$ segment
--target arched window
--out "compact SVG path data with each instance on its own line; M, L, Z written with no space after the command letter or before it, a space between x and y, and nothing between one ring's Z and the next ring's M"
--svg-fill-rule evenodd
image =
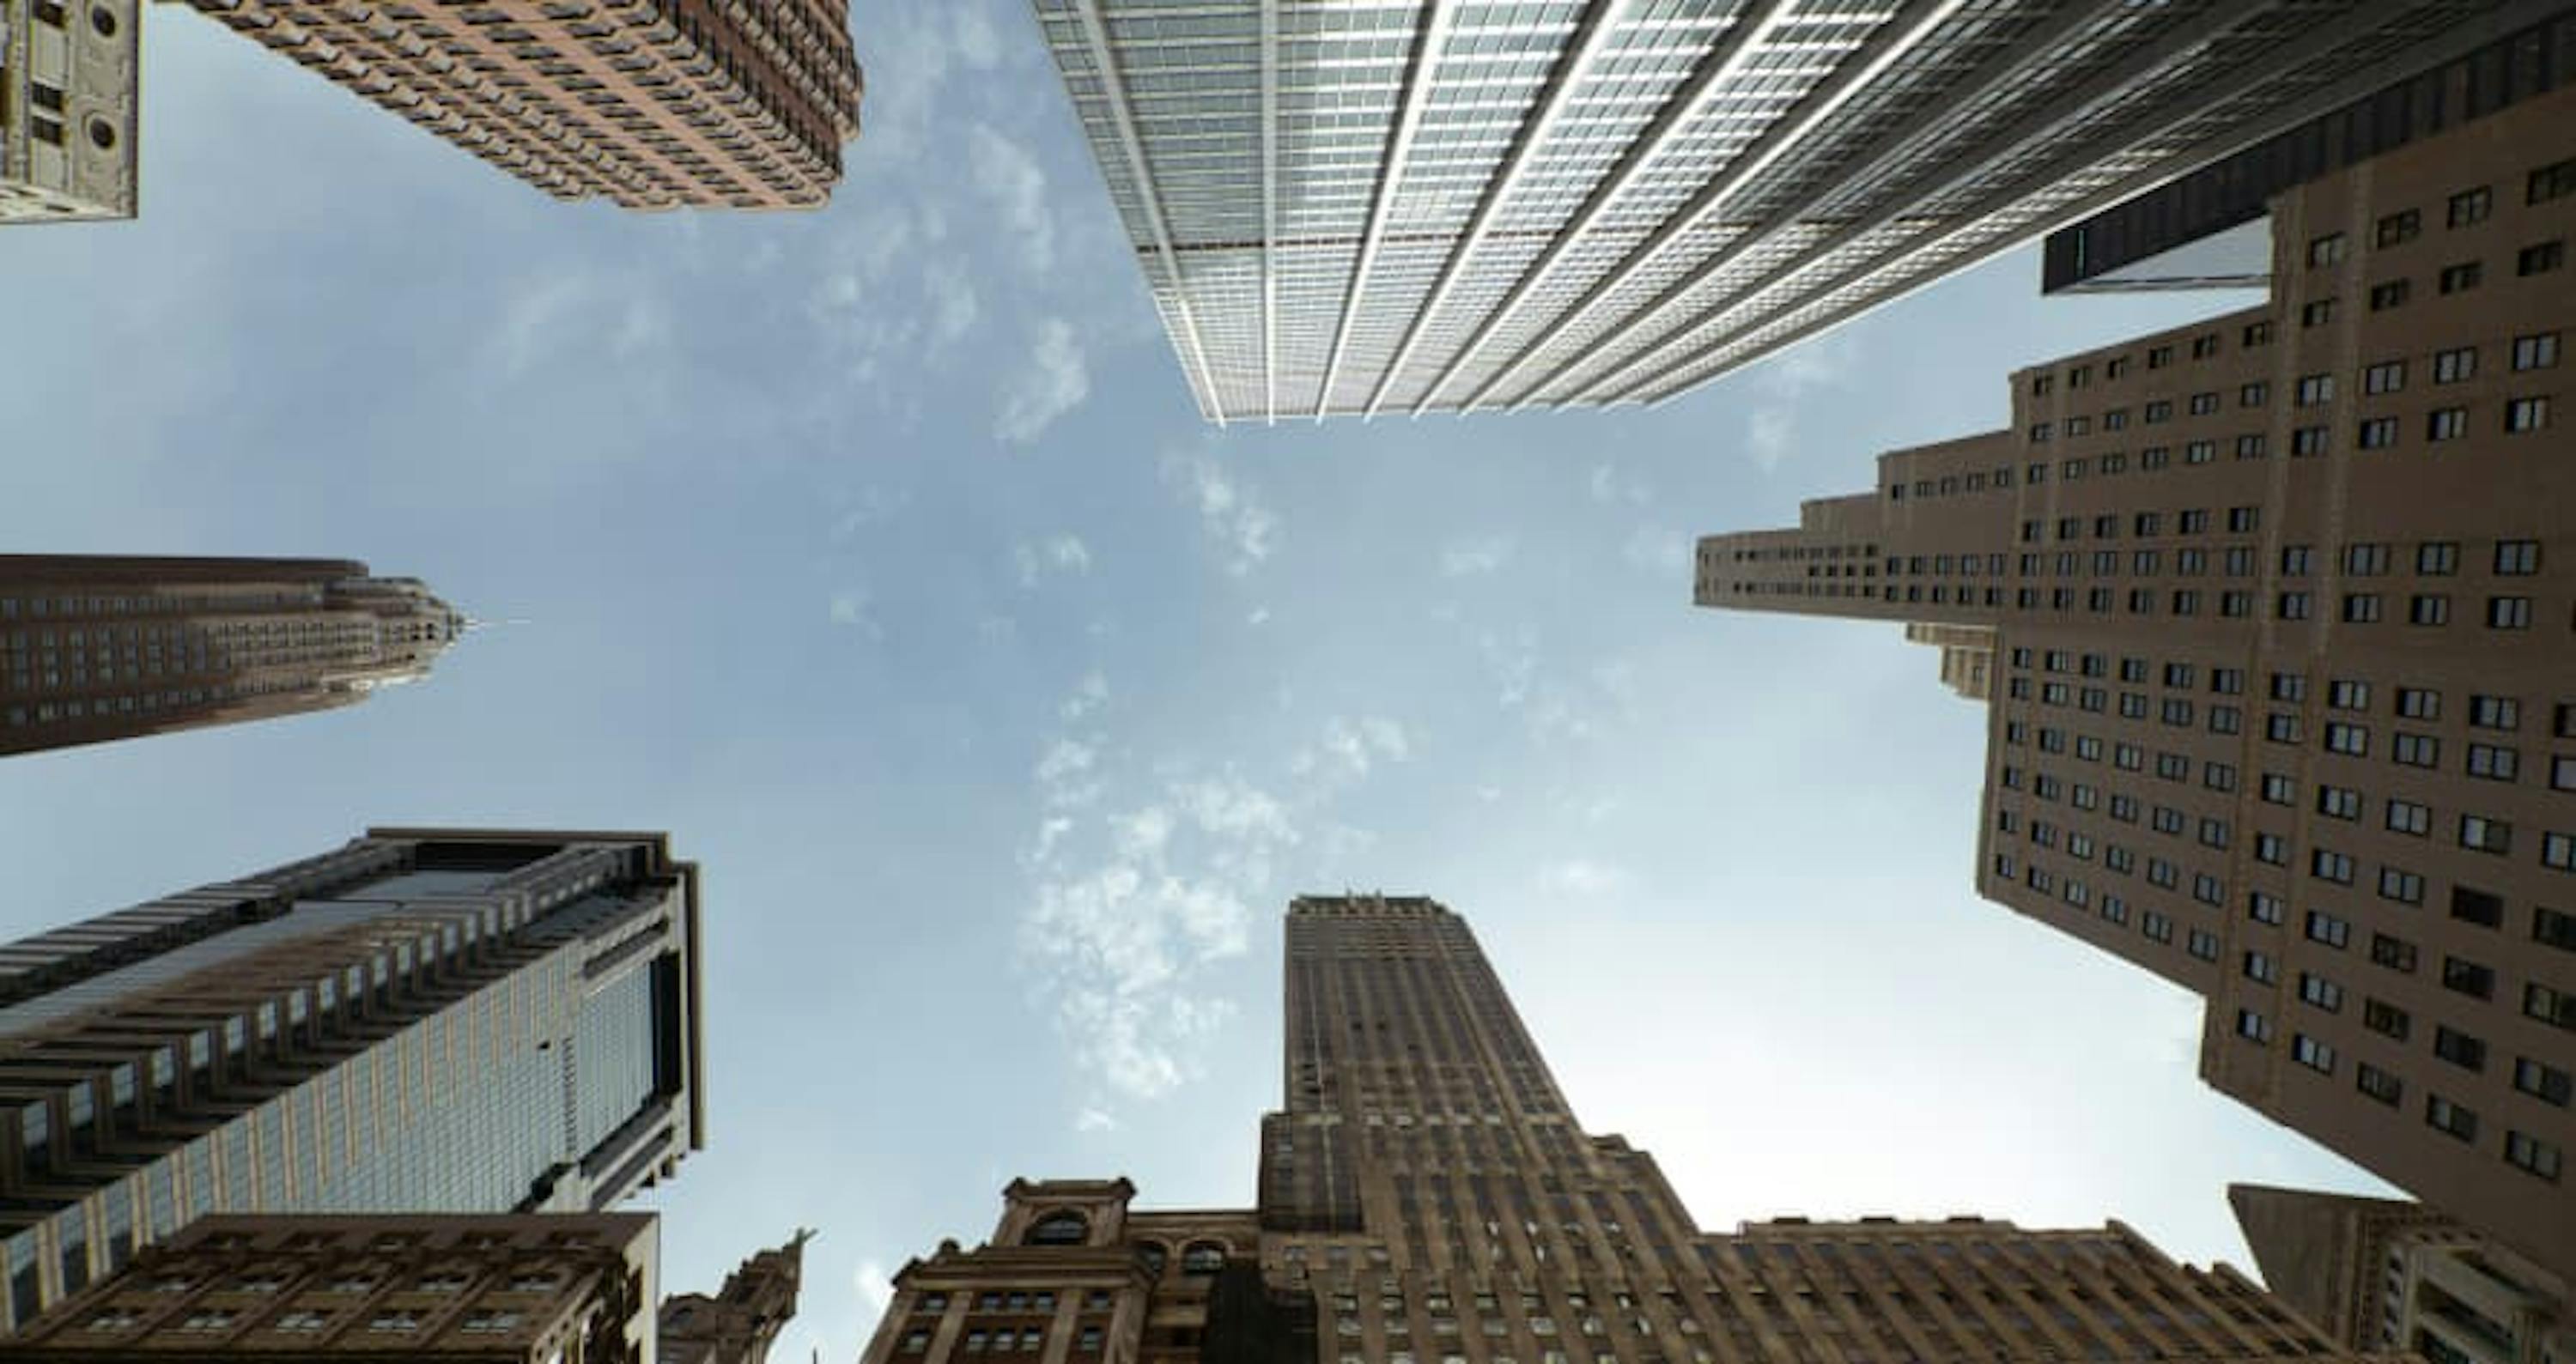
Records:
M1199 1241L1188 1244L1183 1253L1181 1263L1183 1272L1189 1274L1214 1274L1223 1268L1227 1255L1225 1246L1211 1241Z
M1136 1251L1138 1258L1149 1275L1159 1275L1168 1260L1168 1248L1160 1242L1146 1241L1138 1245Z
M1070 1210L1059 1210L1040 1217L1031 1227L1026 1237L1026 1244L1046 1246L1070 1246L1084 1244L1088 1235L1088 1220L1081 1212Z

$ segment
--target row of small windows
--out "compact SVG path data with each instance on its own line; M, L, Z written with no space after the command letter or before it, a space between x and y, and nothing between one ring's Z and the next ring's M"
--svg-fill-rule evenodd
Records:
M2529 172L2525 181L2525 204L2532 207L2576 192L2576 158L2546 165ZM2492 185L2478 185L2448 195L2445 205L2445 229L2456 230L2482 223L2493 215L2494 197ZM2411 243L2423 235L2423 212L2410 207L2377 217L2370 237L2374 249L2388 249ZM2321 269L2341 264L2349 254L2346 235L2337 231L2309 239L2304 257L2308 268Z

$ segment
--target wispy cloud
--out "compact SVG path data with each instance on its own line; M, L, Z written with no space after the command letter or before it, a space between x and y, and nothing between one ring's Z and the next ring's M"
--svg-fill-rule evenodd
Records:
M1793 452L1798 437L1797 406L1815 391L1844 386L1861 358L1855 332L1848 329L1820 336L1770 359L1750 375L1759 403L1747 416L1743 447L1747 456L1766 471L1774 469Z
M1087 574L1093 562L1088 545L1080 537L1070 533L1060 533L1040 542L1023 542L1014 546L1014 559L1022 587L1035 588L1048 573Z
M1452 578L1492 573L1501 568L1511 556L1512 542L1500 537L1483 537L1472 539L1453 540L1442 547L1440 555L1441 573Z
M1403 761L1411 754L1406 732L1398 722L1382 716L1370 716L1354 721L1337 716L1330 719L1315 745L1301 750L1291 762L1291 771L1301 775L1317 772L1352 778L1366 776L1380 760Z
M1031 442L1051 424L1085 400L1091 388L1085 356L1070 322L1051 316L1039 322L1028 359L1004 392L994 428L997 438L1013 443Z
M1196 507L1204 532L1220 549L1228 573L1243 577L1272 554L1279 521L1249 485L1238 482L1216 459L1203 453L1175 454L1166 457L1163 467L1166 480L1180 488Z
M603 352L627 360L667 346L674 336L668 309L660 293L645 280L621 273L574 268L550 273L539 282L515 294L503 312L490 348L507 378L518 379L555 364L576 359L588 360Z
M1552 892L1577 898L1596 898L1624 890L1634 879L1625 869L1578 858L1550 864L1541 874L1541 883Z
M830 595L827 606L827 618L834 626L852 629L873 640L883 639L883 630L874 613L872 593L863 586L852 585L840 588Z
M881 1260L863 1259L853 1273L852 1286L862 1308L864 1317L871 1320L881 1317L891 1301L892 1291L891 1277Z
M1055 259L1055 230L1045 174L1034 156L1018 142L988 124L978 122L969 131L967 141L968 172L976 188L999 212L1003 226L1016 239L1020 263L1035 273L1051 269Z
M1114 1124L1119 1105L1163 1096L1193 1078L1214 1035L1232 1019L1235 1006L1204 983L1207 972L1247 951L1255 907L1276 896L1279 864L1294 850L1301 874L1317 874L1371 839L1334 818L1332 800L1379 764L1407 758L1411 742L1402 726L1386 716L1334 720L1268 779L1238 765L1210 766L1167 754L1147 763L1113 763L1100 736L1082 727L1109 693L1107 680L1091 673L1057 707L1069 727L1049 740L1031 773L1040 819L1027 859L1035 883L1032 906L1022 921L1021 945L1081 1071L1096 1082L1076 1126L1090 1131Z
M1638 525L1622 546L1622 558L1631 565L1663 577L1680 579L1686 577L1692 567L1695 542L1688 533L1662 525Z

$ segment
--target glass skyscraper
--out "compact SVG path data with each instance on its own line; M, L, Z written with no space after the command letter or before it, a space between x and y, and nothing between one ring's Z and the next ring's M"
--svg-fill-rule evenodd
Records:
M1924 284L2475 46L2549 6L2470 0L2186 0L2066 4L2063 0L1386 0L1340 4L1221 0L1181 7L1142 0L1033 0L1043 30L1202 412L1213 420L1658 402Z
M206 1213L597 1211L668 1174L704 1134L696 971L697 873L658 834L381 829L317 857L138 905L0 948L0 1236L5 1236L11 1327Z

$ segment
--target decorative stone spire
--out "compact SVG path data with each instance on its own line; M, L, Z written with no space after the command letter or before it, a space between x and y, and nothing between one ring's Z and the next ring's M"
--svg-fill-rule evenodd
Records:
M803 1247L815 1232L800 1228L786 1245L760 1251L727 1277L718 1295L682 1294L666 1298L659 1313L659 1355L664 1364L765 1364L769 1348L794 1315L800 1290Z

